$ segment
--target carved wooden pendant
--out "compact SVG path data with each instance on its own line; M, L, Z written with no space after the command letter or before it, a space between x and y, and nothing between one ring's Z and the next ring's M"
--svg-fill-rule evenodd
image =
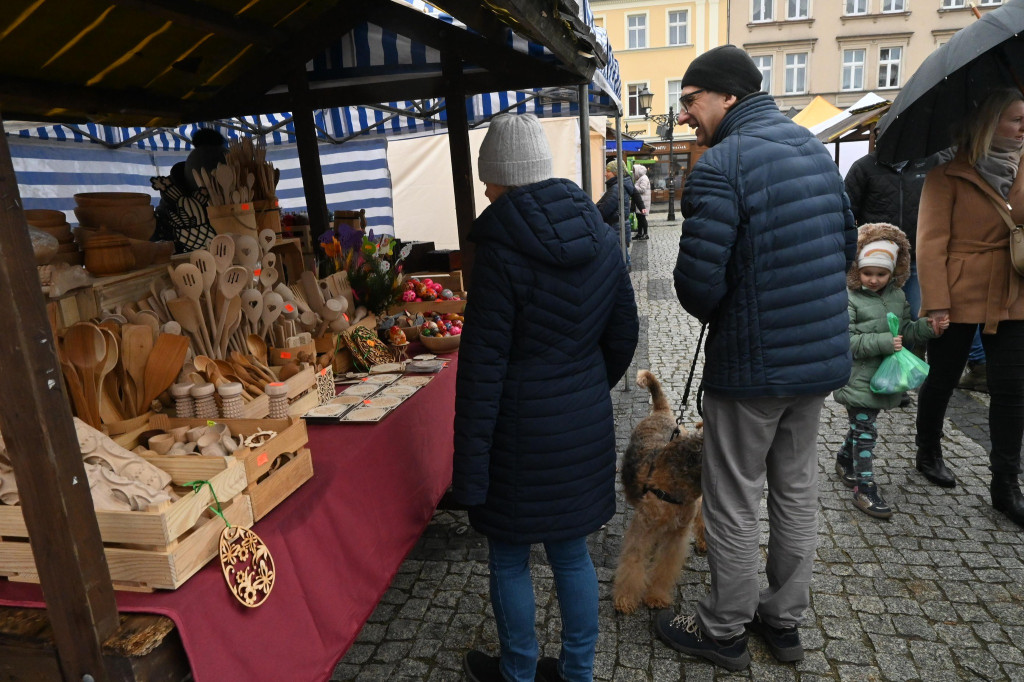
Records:
M237 526L224 528L219 545L219 554L223 573L229 588L238 601L247 607L254 608L260 606L269 596L275 581L275 565L269 549L261 539L251 530Z

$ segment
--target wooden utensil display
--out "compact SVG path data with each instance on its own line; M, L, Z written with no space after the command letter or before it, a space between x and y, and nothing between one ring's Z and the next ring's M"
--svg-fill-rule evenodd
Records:
M97 381L97 374L106 357L106 340L99 328L90 323L77 323L65 330L64 345L67 358L77 371L87 407L88 418L84 420L98 428L101 422L99 414L99 406L101 386Z

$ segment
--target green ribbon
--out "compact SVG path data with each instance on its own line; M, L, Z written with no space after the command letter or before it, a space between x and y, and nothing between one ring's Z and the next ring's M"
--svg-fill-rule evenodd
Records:
M186 484L183 485L191 487L195 493L199 493L204 485L208 486L213 497L216 507L213 506L207 507L223 520L229 529L231 525L222 512L220 504L213 486L208 480L195 480L184 483Z

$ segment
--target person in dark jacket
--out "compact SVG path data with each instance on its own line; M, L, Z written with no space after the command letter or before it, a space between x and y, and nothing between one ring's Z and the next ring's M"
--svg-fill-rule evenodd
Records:
M614 160L607 163L605 172L606 190L596 203L602 218L618 235L620 228L620 222L619 218L620 210L619 187L619 163ZM633 183L630 175L623 166L622 184L624 196L625 217L624 228L626 251L626 263L628 268L631 261L629 250L631 243L631 228L629 216L635 210L646 210L647 207Z
M552 177L551 153L538 120L531 115L494 117L479 150L478 173L491 203L474 222L470 236L477 247L461 345L456 388L453 499L467 506L471 525L488 538L491 598L500 645L500 657L469 651L463 664L469 680L530 681L536 679L591 680L598 629L598 581L587 547L586 536L602 527L615 513L615 437L610 388L619 382L630 364L638 339L639 324L633 289L615 237L588 196L572 181ZM529 564L531 544L543 543L553 573L562 617L562 650L559 659L538 659L534 597Z
M696 129L696 142L708 148L689 175L683 199L683 225L673 283L683 308L709 327L703 374L704 462L702 472L703 505L711 580L711 593L699 603L696 614L686 617L666 611L655 616L658 637L673 647L735 671L748 666L747 628L761 635L777 660L796 661L804 657L797 628L807 606L815 552L818 472L817 441L820 413L828 393L847 384L852 366L848 328L846 273L856 255L857 233L841 177L828 151L814 136L782 114L769 94L759 93L761 75L751 58L736 46L724 45L696 57L682 78L678 123ZM767 590L759 590L759 506L767 480L770 537L766 564Z

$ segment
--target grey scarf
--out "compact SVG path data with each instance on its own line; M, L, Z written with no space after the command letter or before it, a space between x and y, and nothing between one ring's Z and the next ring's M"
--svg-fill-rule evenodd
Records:
M1007 198L1016 176L1022 152L1022 144L1013 138L994 136L988 153L975 164L975 168L978 172L1002 197Z

